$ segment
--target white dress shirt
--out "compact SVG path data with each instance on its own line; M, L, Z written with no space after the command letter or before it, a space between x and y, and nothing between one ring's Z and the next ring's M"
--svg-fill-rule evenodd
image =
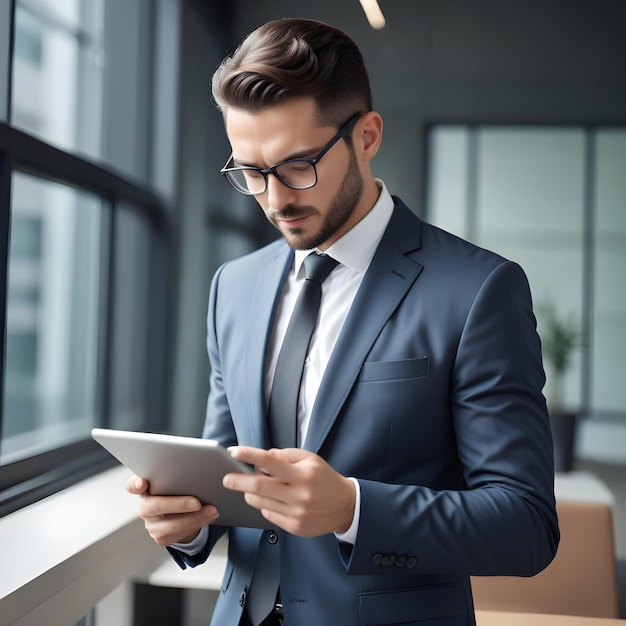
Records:
M392 198L383 182L377 179L380 190L379 198L369 213L350 230L324 252L340 262L322 284L322 296L317 324L312 336L302 378L297 411L299 442L304 442L309 428L312 410L321 381L343 324L367 269L381 240L392 214L394 205ZM269 399L279 352L299 293L304 281L303 260L314 250L296 250L293 268L285 282L277 314L268 356L265 383L266 398ZM353 479L357 496L353 521L346 533L336 535L340 541L355 544L360 512L360 489L357 481ZM206 527L190 544L175 544L171 546L193 555L201 550L206 540Z

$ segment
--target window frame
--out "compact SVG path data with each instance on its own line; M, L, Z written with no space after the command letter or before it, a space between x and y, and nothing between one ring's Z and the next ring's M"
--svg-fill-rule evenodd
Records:
M0 247L2 254L0 261L0 323L6 328L6 315L10 228L11 224L11 193L12 173L17 171L93 193L109 203L111 211L110 237L105 261L106 291L102 348L102 391L98 396L101 426L107 427L113 421L109 404L111 393L111 353L112 315L115 293L113 265L115 248L114 226L119 203L132 204L147 217L151 226L151 237L159 240L158 245L166 244L171 235L168 216L170 211L164 200L152 191L129 180L101 165L64 151L0 121ZM115 460L88 437L75 443L4 465L0 465L0 516L5 515L116 464ZM0 380L4 381L6 337L4 331L0 338ZM164 416L156 416L156 420L149 425L152 430L164 427ZM158 280L152 280L149 297L153 303ZM4 385L0 386L0 425L2 421Z
M11 55L13 48L14 23L15 3L13 1L0 3L0 121L4 121L9 119L12 76L12 62ZM2 80L3 75L7 80Z

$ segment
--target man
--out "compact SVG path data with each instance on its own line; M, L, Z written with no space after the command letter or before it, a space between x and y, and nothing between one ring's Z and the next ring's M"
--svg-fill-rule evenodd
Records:
M213 279L209 303L207 344L212 373L204 436L233 447L232 456L258 467L256 474L227 474L224 486L244 493L249 504L259 509L276 530L232 528L229 533L229 562L211 624L222 626L277 624L296 626L435 623L442 626L475 624L469 575L534 575L552 560L559 540L554 504L552 445L542 386L544 377L527 280L518 265L422 222L371 173L371 162L381 143L383 120L372 108L368 78L358 48L344 33L316 21L288 19L268 23L251 34L214 74L213 93L222 112L233 152L222 172L239 192L253 194L282 239L220 268ZM321 307L300 382L291 447L277 443L290 426L275 425L272 393L283 381L280 352L302 283L304 259L314 250L339 261L323 283ZM190 497L152 497L145 480L133 476L126 489L142 495L140 513L153 539L168 548L181 566L202 564L225 529L219 526L219 511Z

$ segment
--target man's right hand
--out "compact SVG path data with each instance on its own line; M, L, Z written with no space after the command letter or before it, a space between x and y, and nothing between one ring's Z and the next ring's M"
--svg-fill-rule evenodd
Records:
M196 537L202 526L215 522L220 515L214 505L202 505L198 499L192 496L154 496L149 493L149 484L147 480L137 476L131 476L126 483L126 489L129 493L141 496L139 507L139 517L144 520L145 527L149 534L156 543L162 546L168 546L174 543L188 543Z

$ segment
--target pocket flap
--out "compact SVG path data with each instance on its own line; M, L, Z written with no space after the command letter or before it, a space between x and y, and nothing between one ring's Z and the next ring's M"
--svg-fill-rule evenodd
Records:
M367 382L402 379L423 377L428 374L429 360L428 356L416 358L393 361L382 361L364 362L358 382Z
M359 597L360 611L362 622L369 626L412 623L462 615L466 614L466 609L463 590L460 585L451 583L410 589L362 593Z

